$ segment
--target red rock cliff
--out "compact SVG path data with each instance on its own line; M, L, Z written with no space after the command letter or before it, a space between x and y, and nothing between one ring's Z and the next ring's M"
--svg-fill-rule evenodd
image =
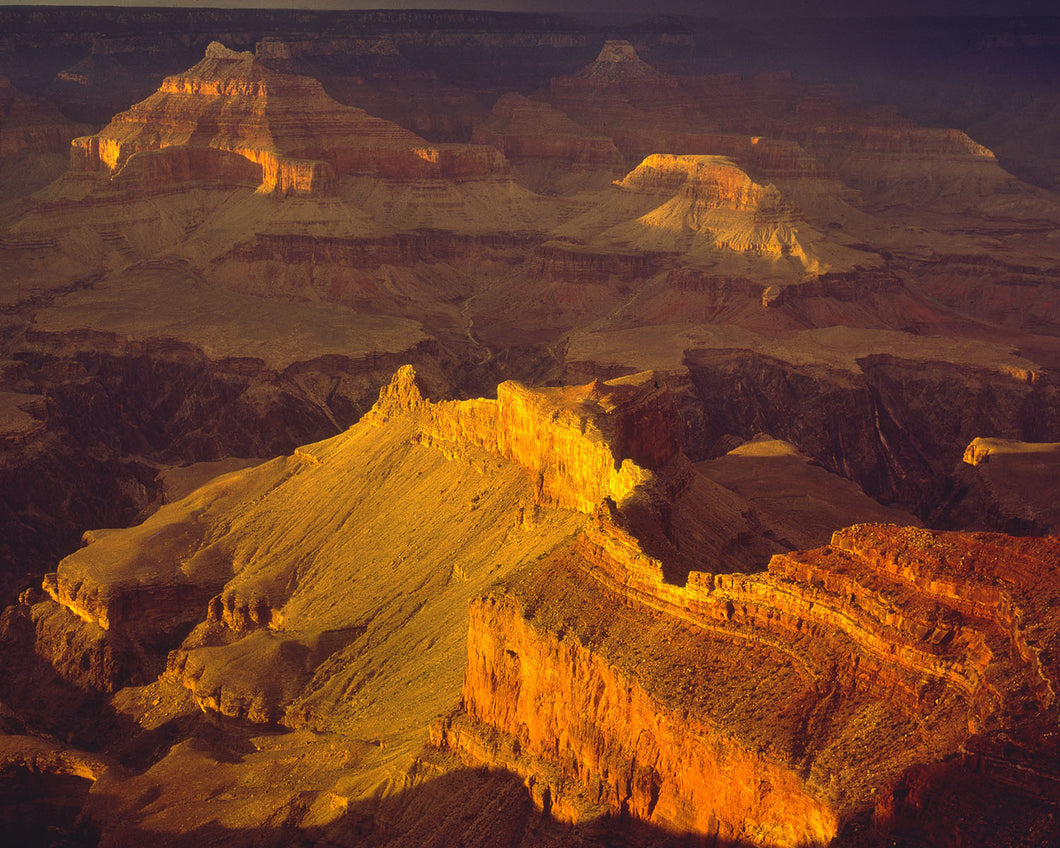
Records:
M635 538L605 517L598 517L566 552L553 556L537 575L524 574L500 591L472 603L463 711L434 728L435 742L461 752L469 762L500 762L524 775L541 804L558 816L580 820L598 804L682 832L769 845L827 844L845 820L872 806L875 794L911 766L951 755L968 740L1055 710L1058 670L1050 652L1060 630L1052 616L1060 539L1023 540L992 534L943 533L882 525L857 526L836 533L830 547L774 558L766 575L691 574L685 587L664 583L662 563L645 554Z
M169 147L206 148L231 153L260 168L261 192L324 194L333 191L336 175L367 174L391 179L458 178L480 177L503 171L507 163L494 148L465 145L433 145L397 125L333 101L314 78L277 73L248 53L235 53L214 42L203 60L184 73L167 78L155 94L114 118L99 134L74 140L71 152L71 168L82 170L105 170L118 175L139 155ZM180 170L146 168L148 176L162 180L182 177ZM230 159L222 174L245 180L246 166Z

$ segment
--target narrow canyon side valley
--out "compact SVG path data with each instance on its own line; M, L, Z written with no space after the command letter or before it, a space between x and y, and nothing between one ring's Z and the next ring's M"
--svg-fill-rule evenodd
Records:
M220 846L875 848L906 846L1029 848L1060 844L1060 54L1060 18L844 19L739 22L659 15L634 23L557 15L445 11L310 11L6 6L0 12L0 842L30 847Z

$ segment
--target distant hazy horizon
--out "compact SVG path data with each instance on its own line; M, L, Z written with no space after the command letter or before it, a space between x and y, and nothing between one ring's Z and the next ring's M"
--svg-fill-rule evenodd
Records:
M160 0L112 0L102 3L91 0L68 0L64 2L33 2L0 0L0 6L85 6L298 9L362 10L367 9L453 9L605 15L609 14L646 17L658 14L671 14L726 18L768 17L783 18L801 17L820 18L848 17L967 16L1057 16L1056 0L1020 0L1006 3L1001 0L899 0L884 4L867 0L743 0L738 5L726 0L658 0L649 4L641 0L487 0L349 0Z

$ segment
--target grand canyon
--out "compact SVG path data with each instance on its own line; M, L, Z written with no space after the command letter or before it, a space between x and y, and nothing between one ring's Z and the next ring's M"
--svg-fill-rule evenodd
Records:
M535 13L0 7L0 817L7 844L53 846L771 846L775 848L1060 845L1060 77L1060 18L728 21L658 15L632 24Z

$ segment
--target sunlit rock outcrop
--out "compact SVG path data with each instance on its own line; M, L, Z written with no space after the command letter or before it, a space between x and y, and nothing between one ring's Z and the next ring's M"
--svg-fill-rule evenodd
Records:
M818 274L832 267L845 267L866 259L805 222L798 207L785 197L774 184L754 181L745 169L726 156L654 154L647 157L607 193L602 193L597 207L554 230L557 245L587 243L596 252L670 253L680 255L686 264L753 272L750 267L758 267L760 273L776 273L800 279L806 273Z
M216 175L243 181L248 177L247 162L259 168L259 191L286 194L332 194L336 189L336 180L347 174L367 174L405 180L430 177L469 178L501 171L507 166L502 156L493 148L455 145L432 145L409 131L357 109L334 102L315 79L276 73L248 52L236 53L215 42L208 48L204 59L185 73L167 78L157 93L116 117L101 133L75 140L71 153L72 169L107 171L116 176L134 176L146 186L186 176L182 168L155 164L133 165L137 157L149 157L174 146L189 148L209 163L204 176L196 169L189 170L201 179ZM200 148L235 155L204 157Z
M684 832L763 845L827 845L842 822L872 809L875 794L915 763L953 754L970 739L987 739L1000 726L1017 729L1043 711L1055 715L1057 670L1051 656L1058 629L1050 616L1058 540L1020 540L989 534L942 533L882 525L863 525L837 532L827 548L772 558L767 575L690 574L684 587L666 584L660 564L644 554L634 539L604 520L551 560L546 575L525 572L472 605L463 712L440 723L433 733L437 743L462 752L468 762L495 761L522 773L540 803L562 817L579 820L600 804ZM495 729L515 741L509 745L491 735Z
M303 845L465 848L649 845L1013 848L1060 844L1056 676L1056 538L1055 460L1060 432L1056 198L1012 179L1000 122L954 90L976 76L972 67L888 91L866 46L875 24L759 24L754 49L740 29L659 16L604 44L616 32L566 18L485 13L70 9L26 7L0 11L0 70L37 97L0 100L0 303L5 313L0 381L0 824L33 821L40 839L8 832L11 844ZM1051 98L1029 87L1012 101L1012 135L1029 152L1049 133ZM1048 37L1001 22L1006 44L975 48L989 70L1002 53L1040 60ZM917 50L948 68L948 24L915 27ZM71 147L46 100L103 130ZM855 97L900 95L924 123L968 130L927 129ZM850 60L851 79L818 82L841 55ZM791 56L813 71L813 83L774 67ZM886 26L879 33L904 59L909 45ZM945 528L1023 533L1025 537L941 532ZM83 770L87 750L115 762Z
M1032 442L998 438L976 438L969 443L954 473L957 485L953 494L940 510L941 517L952 526L970 520L971 515L986 515L991 526L1002 531L1018 533L1057 533L1060 529L1060 504L1055 496L1055 483L1060 466L1060 442Z
M336 698L342 686L327 658L372 640L397 638L411 597L380 618L378 604L388 605L386 583L374 584L393 568L413 568L426 577L421 591L441 593L413 623L449 633L437 648L452 659L463 639L451 627L462 615L471 586L483 587L505 560L512 566L549 549L607 498L621 504L678 450L680 435L668 389L655 386L651 377L567 389L533 390L512 382L500 385L497 400L426 402L410 367L404 367L381 393L376 408L349 432L266 464L223 476L127 531L94 532L83 549L66 558L43 584L51 599L118 643L138 645L150 656L177 644L194 625L199 624L170 663L205 708L259 722L301 722L335 712L318 700ZM364 598L354 604L330 605L323 600L334 580L364 581ZM409 490L420 492L402 510L406 524L396 522L387 506L407 498ZM426 550L438 568L424 566Z
M382 391L372 411L350 430L269 462L222 475L131 529L95 532L44 581L47 598L26 596L0 620L0 640L18 647L15 677L107 695L132 714L192 708L261 728L282 727L313 743L337 733L358 757L354 793L389 795L393 774L446 774L460 763L508 770L549 818L579 828L622 815L664 833L765 846L825 846L854 824L886 829L888 817L912 815L894 799L903 780L922 779L915 770L970 749L1000 759L1001 774L1019 765L994 743L999 732L1034 740L1025 723L1056 712L1055 605L1058 541L871 524L836 531L826 547L793 553L777 541L782 522L714 481L683 456L683 426L667 375L650 373L573 387L535 389L507 381L492 399L429 401L412 367L403 367ZM152 772L156 775L194 760L194 746L175 745ZM121 806L104 796L93 807L102 821ZM802 474L811 497L835 487ZM747 457L773 444L762 439L746 446ZM167 816L180 792L156 808Z
M425 403L415 385L410 367L400 370L389 387L383 391L375 413L386 415L393 409L421 412L424 422L421 435L427 442L458 451L468 446L479 446L519 465L530 473L542 505L553 504L591 514L606 497L620 502L649 477L648 469L662 466L678 451L681 437L673 403L666 388L653 385L651 377L559 389L530 389L512 381L498 386L496 401L483 400Z

